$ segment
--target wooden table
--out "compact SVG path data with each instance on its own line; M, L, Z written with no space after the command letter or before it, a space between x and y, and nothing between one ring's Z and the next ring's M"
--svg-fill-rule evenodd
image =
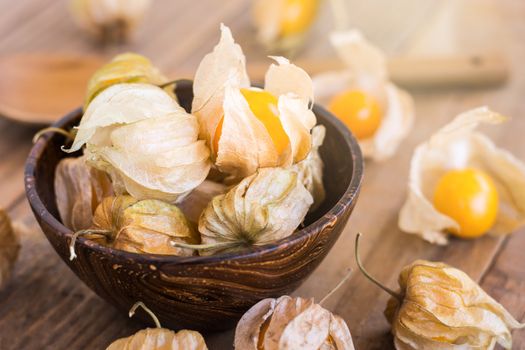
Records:
M400 0L394 2L375 0L366 2L352 1L351 20L364 28L366 33L390 53L468 51L496 49L506 53L513 69L510 82L503 88L476 90L413 91L417 107L417 120L414 131L404 142L395 157L381 164L367 163L364 183L357 207L343 235L324 262L295 294L320 300L343 276L348 266L355 267L352 250L356 231L364 232L362 257L370 272L389 286L395 287L399 269L418 258L444 261L465 271L519 320L525 321L525 233L523 229L505 238L486 237L472 241L453 240L448 247L433 246L413 236L400 232L397 226L398 212L405 198L409 161L414 147L461 111L485 104L514 119L504 125L485 130L498 144L508 149L521 159L525 159L525 106L523 102L525 87L525 4L524 0L442 1ZM0 349L104 349L112 340L132 334L142 326L100 299L78 280L54 252L37 226L26 201L23 186L23 167L35 129L0 119L0 205L8 209L13 218L29 227L21 236L22 250L11 281L0 293ZM66 1L46 0L0 1L0 53L43 51L60 51L103 54L109 57L119 51L132 50L145 54L174 78L178 72L195 69L201 57L211 49L218 39L218 25L221 21L230 25L239 42L244 46L249 60L263 55L253 41L249 27L249 1L243 0L157 0L133 43L119 48L100 48L76 29L67 13ZM388 296L355 272L350 279L328 302L327 306L347 321L358 349L388 349L393 347L387 324L382 314ZM325 34L329 30L330 16L325 9L303 56L321 56L330 54ZM206 335L210 349L231 349L233 332ZM515 331L515 349L525 349L525 331Z

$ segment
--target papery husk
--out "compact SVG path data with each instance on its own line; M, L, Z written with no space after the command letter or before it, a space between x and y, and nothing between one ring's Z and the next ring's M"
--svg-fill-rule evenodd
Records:
M220 41L211 54L206 55L198 68L194 83L194 97L192 111L199 118L202 138L206 139L212 150L217 168L222 172L229 174L232 183L254 173L258 168L288 166L305 158L310 150L311 142L310 130L316 123L315 116L309 107L313 89L311 80L303 70L281 57L272 57L279 65L271 65L265 79L265 89L278 98L278 111L282 126L289 139L289 146L283 153L279 154L266 127L252 112L240 89L249 87L249 80L246 73L245 58L240 47L235 43L228 28L222 25L221 29L222 33ZM218 124L223 117L221 136L218 143L218 150L213 149L213 141Z
M277 299L264 299L255 305L243 315L236 328L234 344L236 350L256 350L261 349L268 350L307 349L316 350L320 349L327 350L350 350L354 348L350 332L344 320L325 309L311 299L296 297L283 296Z
M70 8L72 14L76 22L81 28L107 42L119 42L126 41L138 23L143 17L152 2L151 0L72 0Z
M163 328L156 328L154 329L148 328L139 331L130 337L119 339L114 342L107 347L106 350L207 350L207 347L203 337L199 332L187 330L182 330L176 333L170 330Z
M228 187L224 184L208 180L205 180L185 197L177 205L181 210L189 221L197 224L202 213L206 207L214 197L223 194L228 191Z
M173 202L181 198L205 179L211 166L208 149L203 141L198 140L199 127L196 118L188 113L160 88L146 84L116 84L105 90L93 100L81 121L76 138L69 152L74 151L87 144L86 153L89 165L108 173L111 177L115 192L119 194L128 193L139 199L146 199L150 198Z
M86 156L74 158L64 158L58 164L55 170L55 178L54 183L56 202L62 223L67 227L74 231L84 230L92 226L93 218L93 214L102 199L113 194L112 186L109 177L103 172L91 167L86 164Z
M153 198L170 202L174 202L181 198L204 181L210 169L209 151L203 140L197 140L198 134L198 123L195 117L185 112L181 111L160 117L152 118L116 128L111 134L111 146L100 147L88 145L88 153L91 157L90 164L109 173L112 178L115 190L119 194L128 193L139 199Z
M324 200L326 195L323 183L323 171L324 165L319 153L319 148L323 143L326 132L325 126L319 125L312 128L312 148L306 159L294 165L293 168L298 173L300 180L306 188L311 194L314 200L314 202L310 208L310 211L315 211Z
M451 218L439 212L433 205L433 197L435 188L440 178L449 171L455 169L473 168L482 170L492 179L497 189L499 200L498 214L494 225L489 232L498 235L511 233L525 224L525 164L517 159L510 153L496 147L492 141L482 134L474 130L479 124L498 124L504 122L506 118L490 110L486 107L481 107L461 114L416 148L412 157L408 187L408 197L400 212L399 221L399 226L402 231L415 234L432 243L441 244L447 244L448 230L459 230L459 224Z
M200 251L200 255L209 255L221 251L235 251L243 247L266 244L291 235L302 222L313 200L311 195L301 182L297 173L293 171L279 168L267 168L258 170L256 174L246 178L230 190L226 194L217 196L208 204L199 221L199 230L203 245L209 248Z
M391 324L396 350L442 349L493 349L497 343L506 349L512 349L512 342L511 331L518 328L525 328L525 324L521 324L501 305L488 295L464 272L441 263L418 260L403 269L399 277L402 301L392 297L384 313Z
M14 265L17 259L20 248L19 240L14 230L8 215L4 210L0 210L0 288L2 288L7 282L10 279Z
M330 39L340 58L345 63L346 69L339 71L322 73L314 77L315 97L322 105L327 105L334 96L343 91L354 89L362 90L374 97L379 102L382 112L382 117L380 126L372 137L358 141L364 156L375 161L383 161L393 156L396 152L401 142L411 131L414 123L415 112L413 99L408 93L391 83L388 79L388 75L385 56L381 51L366 40L359 31L352 30L341 32L335 32L331 34Z
M229 28L223 24L220 25L221 35L219 43L214 47L213 51L205 56L200 63L194 77L193 88L194 97L192 101L192 112L198 119L201 126L201 138L205 139L211 145L211 141L219 122L223 115L223 103L225 90L226 86L241 87L250 87L250 81L246 69L246 59L240 46L236 44Z
M199 243L198 235L189 223L182 212L174 205L154 199L144 200L138 200L130 196L106 197L95 211L93 222L93 232L107 231L99 242L114 248L135 253L142 253L185 256L190 256L194 254L193 250L183 248L173 247L171 243L176 242L191 244Z
M155 85L159 85L167 82L168 80L147 58L141 55L133 53L124 53L116 56L108 63L103 66L95 72L88 82L86 95L85 99L84 110L86 110L90 102L102 91L112 85L123 83L147 83ZM165 91L175 97L171 88L167 88Z
M92 100L84 114L77 129L77 133L71 149L66 151L73 152L79 150L84 144L89 143L97 145L108 145L111 132L115 127L122 125L129 124L146 119L184 111L172 97L160 88L151 84L137 83L125 83L113 85L105 89Z

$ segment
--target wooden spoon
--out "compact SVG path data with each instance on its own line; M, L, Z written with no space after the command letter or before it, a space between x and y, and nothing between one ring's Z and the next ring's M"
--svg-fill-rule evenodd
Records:
M98 56L40 53L38 54L20 54L0 57L0 115L20 122L37 125L49 125L68 112L82 104L87 83L90 77L105 61ZM499 55L495 55L420 58L408 57L391 58L388 63L391 79L402 86L419 88L438 87L453 87L460 86L471 87L490 86L503 83L508 78L508 68L504 59ZM342 63L337 59L314 60L302 60L293 61L312 75L327 71L343 68ZM247 67L253 82L262 82L270 61L252 63ZM193 73L178 72L169 77L193 76Z
M42 125L50 124L68 112L81 105L84 97L87 82L91 76L104 62L101 57L85 55L81 56L69 54L35 53L27 54L6 55L0 58L0 115L10 119L29 124Z

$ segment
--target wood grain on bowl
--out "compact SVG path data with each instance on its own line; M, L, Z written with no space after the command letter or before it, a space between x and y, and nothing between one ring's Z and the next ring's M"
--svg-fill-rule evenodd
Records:
M130 253L101 246L84 238L79 238L76 247L77 259L69 261L69 244L72 232L61 224L56 206L53 184L55 168L59 161L68 155L59 149L66 140L61 135L45 135L34 146L27 161L25 175L26 193L35 216L46 236L56 251L82 281L99 295L124 313L137 301L142 301L155 312L163 326L175 329L186 328L205 331L232 328L245 311L261 299L289 294L305 280L325 257L341 233L355 205L359 193L363 172L363 162L358 145L347 129L337 120L322 108L314 106L318 121L327 128L327 137L320 151L325 164L325 184L327 196L320 208L306 217L304 228L289 237L271 244L234 253L222 254L206 257L180 257ZM181 105L187 109L191 106L192 90L191 81L180 81L175 89ZM81 109L76 109L54 125L58 127L67 128L77 124L81 116ZM149 317L139 313L139 317L146 322L151 322Z

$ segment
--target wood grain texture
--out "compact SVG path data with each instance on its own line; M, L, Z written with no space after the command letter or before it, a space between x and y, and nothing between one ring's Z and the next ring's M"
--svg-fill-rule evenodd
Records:
M525 88L525 48L522 43L525 36L525 3L521 0L468 0L446 1L433 0L365 1L350 0L352 23L363 28L366 34L392 54L468 54L497 50L508 57L511 67L510 81L504 88L490 89L414 92L417 120L415 129L403 144L395 157L381 164L367 163L365 177L359 202L347 227L323 262L294 294L319 300L340 280L349 266L354 266L352 250L356 231L363 231L362 257L369 270L394 288L400 267L418 258L442 260L466 271L521 321L525 321L524 259L525 233L523 229L506 239L488 237L474 241L454 240L448 247L435 247L397 230L397 214L405 196L408 167L413 148L459 112L485 104L511 117L511 121L502 126L483 129L499 145L525 160L523 92ZM0 119L0 205L8 207L12 217L28 226L22 234L22 250L11 283L0 292L0 349L102 349L118 337L128 336L143 326L139 321L129 319L87 288L65 265L42 234L23 195L23 164L30 147L30 139L35 130ZM66 11L67 1L37 0L12 1L0 0L0 50L1 54L40 51L62 51L110 56L118 52L132 50L145 54L174 78L181 72L193 71L202 57L218 40L218 25L222 21L229 25L246 52L248 60L260 60L264 54L254 41L248 16L249 0L218 1L214 0L155 0L155 5L131 43L117 48L100 48L75 28ZM328 301L327 306L348 322L358 349L392 349L391 339L382 312L388 298L355 272L349 282ZM331 27L331 15L325 8L308 44L297 57L320 57L333 55L325 34ZM205 334L210 349L232 349L233 331ZM525 331L515 331L514 349L525 349Z

